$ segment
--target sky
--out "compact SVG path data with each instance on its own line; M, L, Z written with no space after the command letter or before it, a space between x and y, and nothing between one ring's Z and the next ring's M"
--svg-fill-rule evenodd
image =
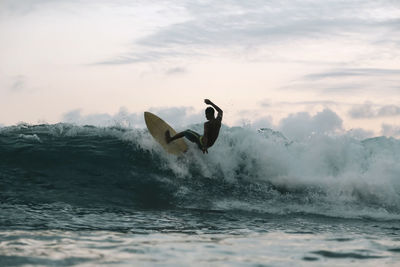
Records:
M176 128L204 121L204 99L209 98L224 110L224 123L229 126L270 127L299 137L314 132L350 132L363 137L381 135L400 137L400 1L396 0L268 0L241 1L237 0L173 0L108 0L87 1L83 0L0 0L0 125L12 125L22 122L34 124L68 122L97 125L125 121L132 127L143 127L143 112L149 110L159 115Z

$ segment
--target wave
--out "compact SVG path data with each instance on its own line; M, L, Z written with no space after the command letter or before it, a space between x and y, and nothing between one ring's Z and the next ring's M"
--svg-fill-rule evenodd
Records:
M80 126L60 123L52 125L20 125L0 128L0 203L32 205L54 203L66 203L77 206L147 208L189 208L211 210L236 210L277 214L303 213L348 218L367 217L381 219L400 219L400 141L393 138L379 137L359 141L347 135L339 136L314 135L302 142L291 142L281 133L268 129L253 130L240 127L223 127L219 138L206 156L190 143L190 149L184 156L178 157L165 153L149 134L147 130L111 127ZM201 125L191 125L192 129L201 131Z

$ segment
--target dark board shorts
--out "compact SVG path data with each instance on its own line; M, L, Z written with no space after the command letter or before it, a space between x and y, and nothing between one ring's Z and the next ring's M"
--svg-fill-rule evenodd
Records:
M183 132L184 136L190 141L197 144L200 149L204 148L203 147L202 138L202 136L196 132L193 131L189 129Z

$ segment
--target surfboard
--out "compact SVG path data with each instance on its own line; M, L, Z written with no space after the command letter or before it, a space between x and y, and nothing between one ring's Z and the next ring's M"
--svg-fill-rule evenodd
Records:
M150 112L144 112L144 117L146 125L150 133L153 137L164 149L166 151L171 154L177 155L181 155L183 153L187 151L188 147L186 143L182 138L175 140L171 143L167 144L165 137L165 133L168 129L172 137L177 133L174 129L163 120L154 114Z

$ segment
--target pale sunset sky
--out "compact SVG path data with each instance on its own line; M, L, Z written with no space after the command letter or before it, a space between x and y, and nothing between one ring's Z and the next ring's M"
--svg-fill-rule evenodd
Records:
M143 127L142 111L151 110L176 127L204 121L204 98L209 98L224 110L224 123L229 126L268 127L290 133L302 128L308 131L351 131L363 137L382 135L400 137L400 0L394 0L268 0L212 0L159 0L96 0L0 0L0 125L6 126L24 122L32 124L66 122L99 125L105 121L128 119L133 127Z

